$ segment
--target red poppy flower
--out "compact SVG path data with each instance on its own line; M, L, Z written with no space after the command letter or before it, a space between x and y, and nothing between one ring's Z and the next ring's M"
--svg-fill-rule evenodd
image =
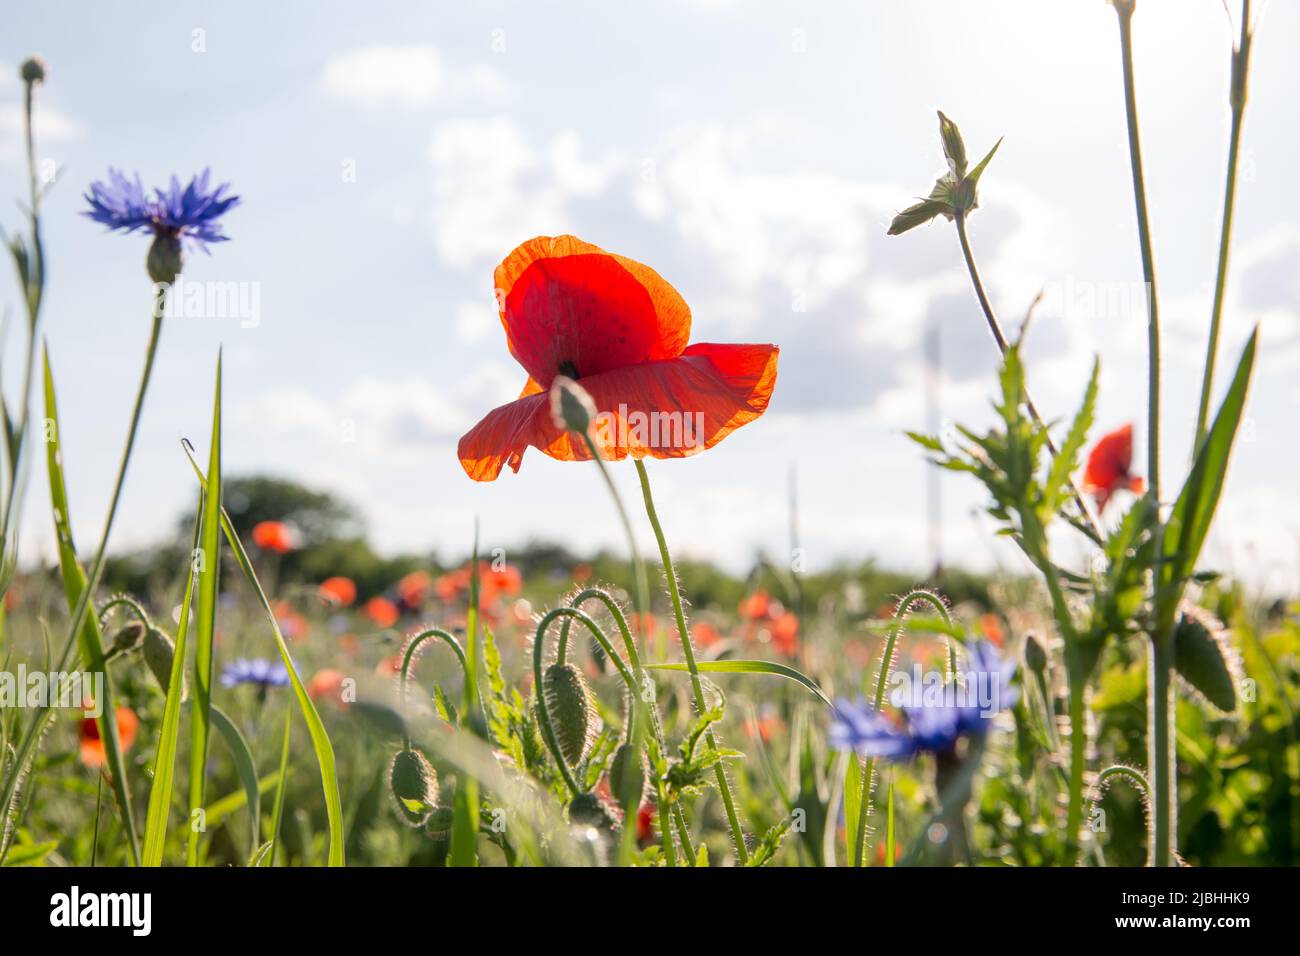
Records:
M79 743L80 757L84 765L93 768L103 767L107 760L105 746L101 738L98 724L95 718L82 718L79 728ZM116 719L120 746L123 751L129 749L135 738L139 724L138 718L130 708L124 706L116 708Z
M427 599L433 587L433 581L428 572L420 570L409 573L401 578L396 585L397 594L402 605L411 610L419 608Z
M529 375L519 398L494 410L460 440L458 454L465 472L476 481L494 480L506 463L516 472L529 445L560 461L586 460L591 457L584 441L553 422L547 392L557 374L580 381L602 415L594 430L605 459L682 457L709 448L765 411L775 384L778 350L774 345L688 344L691 311L676 290L649 267L569 236L534 238L516 248L494 272L499 311L510 352Z
M333 700L343 705L347 704L342 697L343 684L346 677L342 671L330 667L316 672L308 682L306 688L308 694L313 700L324 699Z
M655 807L649 803L643 803L637 811L637 837L640 842L645 843L654 839L655 831Z
M392 627L398 620L400 616L400 611L393 602L381 596L369 599L364 608L365 612L375 624L382 628Z
M772 646L781 654L790 658L797 656L799 648L799 632L800 626L798 617L788 610L775 619L771 625L770 631Z
M765 619L769 616L773 603L766 589L760 588L743 599L740 604L738 610L740 617L745 620L754 621Z
M259 548L281 554L293 551L297 545L295 532L286 524L278 521L263 521L254 526L252 533L254 543Z
M1127 424L1101 437L1089 454L1084 475L1084 489L1094 496L1099 509L1104 509L1112 494L1123 487L1139 494L1144 487L1143 478L1130 474L1132 455L1132 424Z
M713 625L704 621L692 623L690 630L692 639L696 647L706 648L716 644L721 640L721 636Z
M985 637L995 646L999 648L1004 646L1005 637L1000 620L996 614L986 613L980 617L980 627Z
M327 579L319 585L318 592L321 599L327 603L338 606L345 607L349 606L355 601L357 592L356 585L351 579L341 576L335 576Z

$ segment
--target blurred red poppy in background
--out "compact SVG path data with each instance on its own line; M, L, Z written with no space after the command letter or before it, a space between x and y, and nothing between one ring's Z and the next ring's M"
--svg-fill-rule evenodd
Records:
M427 571L418 570L409 573L401 578L396 585L396 590L399 601L407 610L415 610L425 603L433 589L433 581L431 576Z
M800 625L798 617L793 612L785 611L770 624L771 643L777 652L787 657L792 658L797 657L799 650L799 635Z
M1103 436L1092 449L1088 457L1083 481L1085 489L1095 497L1098 508L1103 510L1114 492L1124 488L1139 494L1145 485L1141 477L1130 474L1132 455L1132 423L1123 426Z
M92 768L102 768L106 762L105 746L101 738L98 724L95 718L82 718L79 727L79 742L80 758L83 764ZM139 720L130 708L123 706L115 709L120 748L124 751L130 748L135 738L139 725Z
M568 236L534 238L516 248L494 272L498 306L510 353L529 375L519 398L492 411L460 440L458 454L465 472L476 481L493 481L506 463L516 472L529 445L558 460L589 460L586 443L553 421L547 393L557 374L579 381L601 413L611 416L598 442L606 459L683 457L711 447L765 411L775 384L778 350L774 345L689 345L691 311L676 290L649 267ZM661 421L664 413L679 415L676 439L646 433L636 422Z
M398 620L401 612L393 602L382 596L377 596L369 600L364 607L365 614L376 624L382 628L392 627Z
M295 532L286 524L279 521L263 521L254 526L252 533L253 540L256 546L264 550L282 554L294 551L297 545Z
M355 583L349 578L342 576L335 576L327 579L320 584L318 590L319 597L328 604L343 607L350 606L356 599L357 591Z

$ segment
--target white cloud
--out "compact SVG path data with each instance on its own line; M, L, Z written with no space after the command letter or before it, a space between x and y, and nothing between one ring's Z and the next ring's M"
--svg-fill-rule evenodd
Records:
M573 198L589 198L605 192L620 164L616 157L598 160L583 159L577 135L563 132L542 148L535 148L511 119L499 117L486 119L458 119L438 125L429 148L434 178L434 235L439 254L449 265L464 269L489 268L518 243L534 236L559 234L576 229L569 203Z
M322 71L321 83L326 92L357 101L369 103L400 101L409 106L416 106L432 101L444 86L443 67L437 52L430 46L374 46L358 49L329 60Z

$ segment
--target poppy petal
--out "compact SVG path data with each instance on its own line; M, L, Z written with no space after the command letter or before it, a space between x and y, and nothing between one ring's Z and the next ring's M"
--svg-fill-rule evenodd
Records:
M520 245L497 267L494 276L498 305L510 352L543 389L561 371L576 379L631 365L680 356L690 337L690 309L674 288L648 266L605 251L572 236L536 237Z
M696 344L676 358L620 368L580 380L601 413L592 434L607 461L628 457L679 458L713 447L733 431L765 412L775 383L779 351L776 346ZM581 439L553 424L547 394L538 392L494 409L461 439L457 453L468 476L479 481L495 480L506 463L517 472L525 449L531 446L560 461L589 460L590 454Z

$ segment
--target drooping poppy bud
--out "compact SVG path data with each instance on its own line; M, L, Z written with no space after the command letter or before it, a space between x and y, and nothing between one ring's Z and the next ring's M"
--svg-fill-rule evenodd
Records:
M1230 713L1236 709L1237 661L1229 640L1228 632L1218 620L1200 607L1185 603L1174 631L1174 664L1176 673L1207 702L1224 713Z
M169 687L175 651L174 642L166 633L155 627L150 627L145 634L142 643L142 655L147 666L165 692ZM188 697L187 679L182 671L182 701Z
M542 691L561 754L569 766L576 766L584 759L593 741L597 720L589 686L579 670L571 664L551 664L544 674Z
M414 749L403 749L396 754L390 767L389 777L390 787L400 814L411 826L423 825L437 805L438 795L438 785L436 773L421 751Z
M573 379L565 375L557 375L551 384L550 395L550 409L553 422L557 428L585 434L598 416L598 411L589 393Z
M143 640L146 632L145 626L141 621L133 620L124 625L112 638L109 642L109 646L106 656L110 658L129 652L139 646Z
M645 790L646 778L645 766L640 754L628 743L623 743L617 748L609 767L609 780L611 792L625 814L629 813L640 804Z

